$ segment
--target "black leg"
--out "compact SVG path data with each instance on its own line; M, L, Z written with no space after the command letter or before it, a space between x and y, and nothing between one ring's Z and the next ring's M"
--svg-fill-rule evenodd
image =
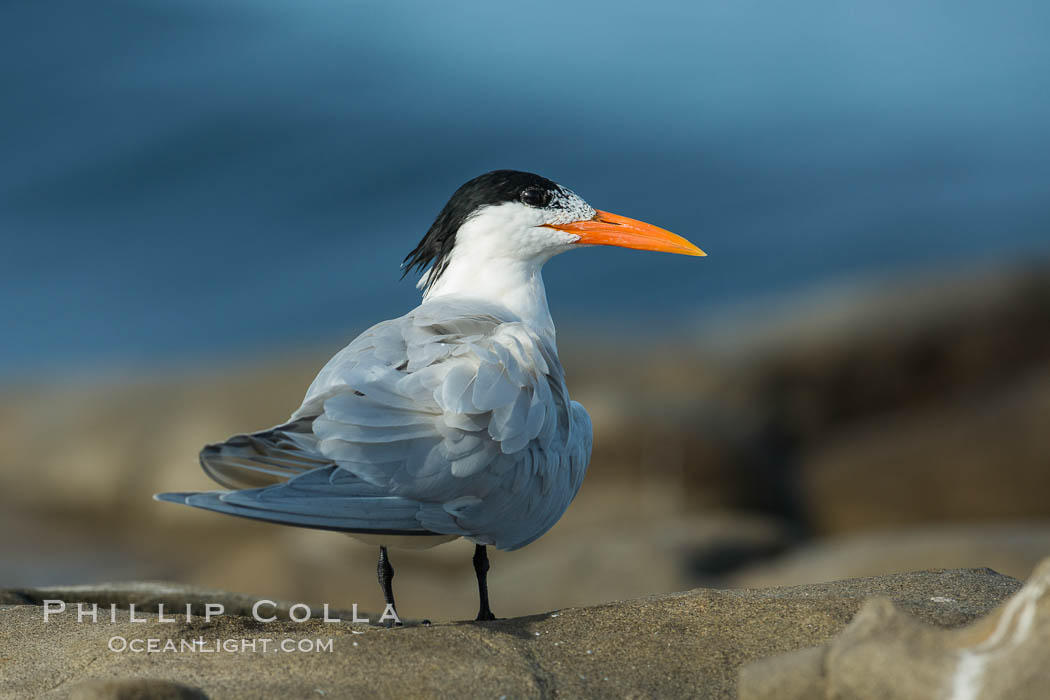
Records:
M383 592L385 603L390 606L396 612L396 608L392 588L392 580L394 576L394 571L390 563L386 547L381 546L377 568L378 580Z
M473 557L473 561L478 583L480 606L478 615L475 621L490 621L496 619L490 609L487 585L487 573L489 569L489 563L485 545L476 545L475 553Z

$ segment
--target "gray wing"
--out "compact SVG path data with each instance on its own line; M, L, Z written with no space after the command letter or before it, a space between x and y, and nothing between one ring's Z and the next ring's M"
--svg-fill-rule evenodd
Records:
M290 423L262 434L239 436L202 452L202 465L220 483L234 488L257 487L231 493L173 494L171 500L245 516L309 526L345 530L454 534L507 549L523 546L543 533L558 520L581 485L591 450L591 423L581 405L569 400L554 346L501 307L449 298L427 302L404 317L373 326L323 367Z

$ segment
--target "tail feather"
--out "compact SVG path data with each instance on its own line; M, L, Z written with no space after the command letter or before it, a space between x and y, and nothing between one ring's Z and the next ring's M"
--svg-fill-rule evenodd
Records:
M314 416L302 418L260 433L236 435L224 442L206 446L200 453L201 466L212 479L231 490L159 493L156 499L241 517L287 525L355 533L421 536L440 535L423 527L418 518L422 504L412 500L389 495L386 489L370 483L341 468L319 453L313 429Z
M304 417L294 421L259 433L236 435L221 443L207 445L200 453L200 463L206 474L222 486L233 489L257 488L281 483L308 471L332 465L331 461L320 455L316 450L316 439L311 428L315 417Z
M295 526L348 532L421 536L438 534L423 527L417 518L423 504L404 498L378 494L376 487L363 481L343 478L338 467L332 466L313 471L269 487L230 491L182 492L163 493L153 496L156 500L172 502L231 515ZM322 496L315 487L323 480L332 485ZM304 489L298 486L301 479Z

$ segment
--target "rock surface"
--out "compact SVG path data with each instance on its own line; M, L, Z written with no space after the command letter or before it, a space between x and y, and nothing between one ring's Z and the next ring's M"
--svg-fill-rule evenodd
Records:
M728 577L731 587L762 587L799 585L816 582L883 575L887 572L917 570L927 568L960 568L983 567L1023 580L1029 577L1037 564L1050 553L1050 524L1044 520L995 524L953 524L869 533L853 533L815 540L798 545L771 559L733 571Z
M749 663L741 669L739 693L742 700L804 700L817 697L839 698L870 697L906 700L911 698L938 697L954 700L1039 700L1050 693L1050 589L1050 559L1040 564L1026 586L993 614L961 629L947 630L925 624L904 612L887 598L870 599L844 631L822 646Z
M733 697L739 667L746 662L821 644L842 631L868 598L881 595L926 624L954 628L973 622L1019 589L1020 582L986 569L919 572L787 588L727 590L705 589L485 623L415 624L389 629L361 624L289 621L286 612L267 624L237 614L161 623L153 613L136 612L147 622L131 622L128 609L118 608L112 623L108 606L100 608L99 623L77 622L74 605L45 622L41 602L48 599L150 607L164 601L167 615L188 603L223 602L229 611L244 612L250 597L164 584L7 590L0 599L0 688L13 696L69 697L71 693L96 693L82 697L135 697L131 695L100 695L101 680L126 682L127 693L144 680L178 682L214 698L403 696L490 697L614 696L619 697ZM212 648L223 640L289 639L306 644L332 639L332 651L265 652L257 651L114 652L107 647L114 638L183 641L201 639Z

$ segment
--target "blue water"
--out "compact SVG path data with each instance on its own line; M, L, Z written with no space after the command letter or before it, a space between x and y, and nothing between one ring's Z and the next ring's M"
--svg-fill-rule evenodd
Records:
M706 260L605 249L577 251L551 262L546 275L555 316L564 325L583 318L675 326L679 313L700 314L740 300L763 299L852 276L1050 254L1050 4L1029 2L696 2L360 3L343 0L4 0L0 9L0 372L7 376L94 366L157 363L297 345L344 336L411 307L418 295L409 281L398 282L398 264L460 182L491 168L532 169L567 185L600 208L650 221L689 237L711 254Z

